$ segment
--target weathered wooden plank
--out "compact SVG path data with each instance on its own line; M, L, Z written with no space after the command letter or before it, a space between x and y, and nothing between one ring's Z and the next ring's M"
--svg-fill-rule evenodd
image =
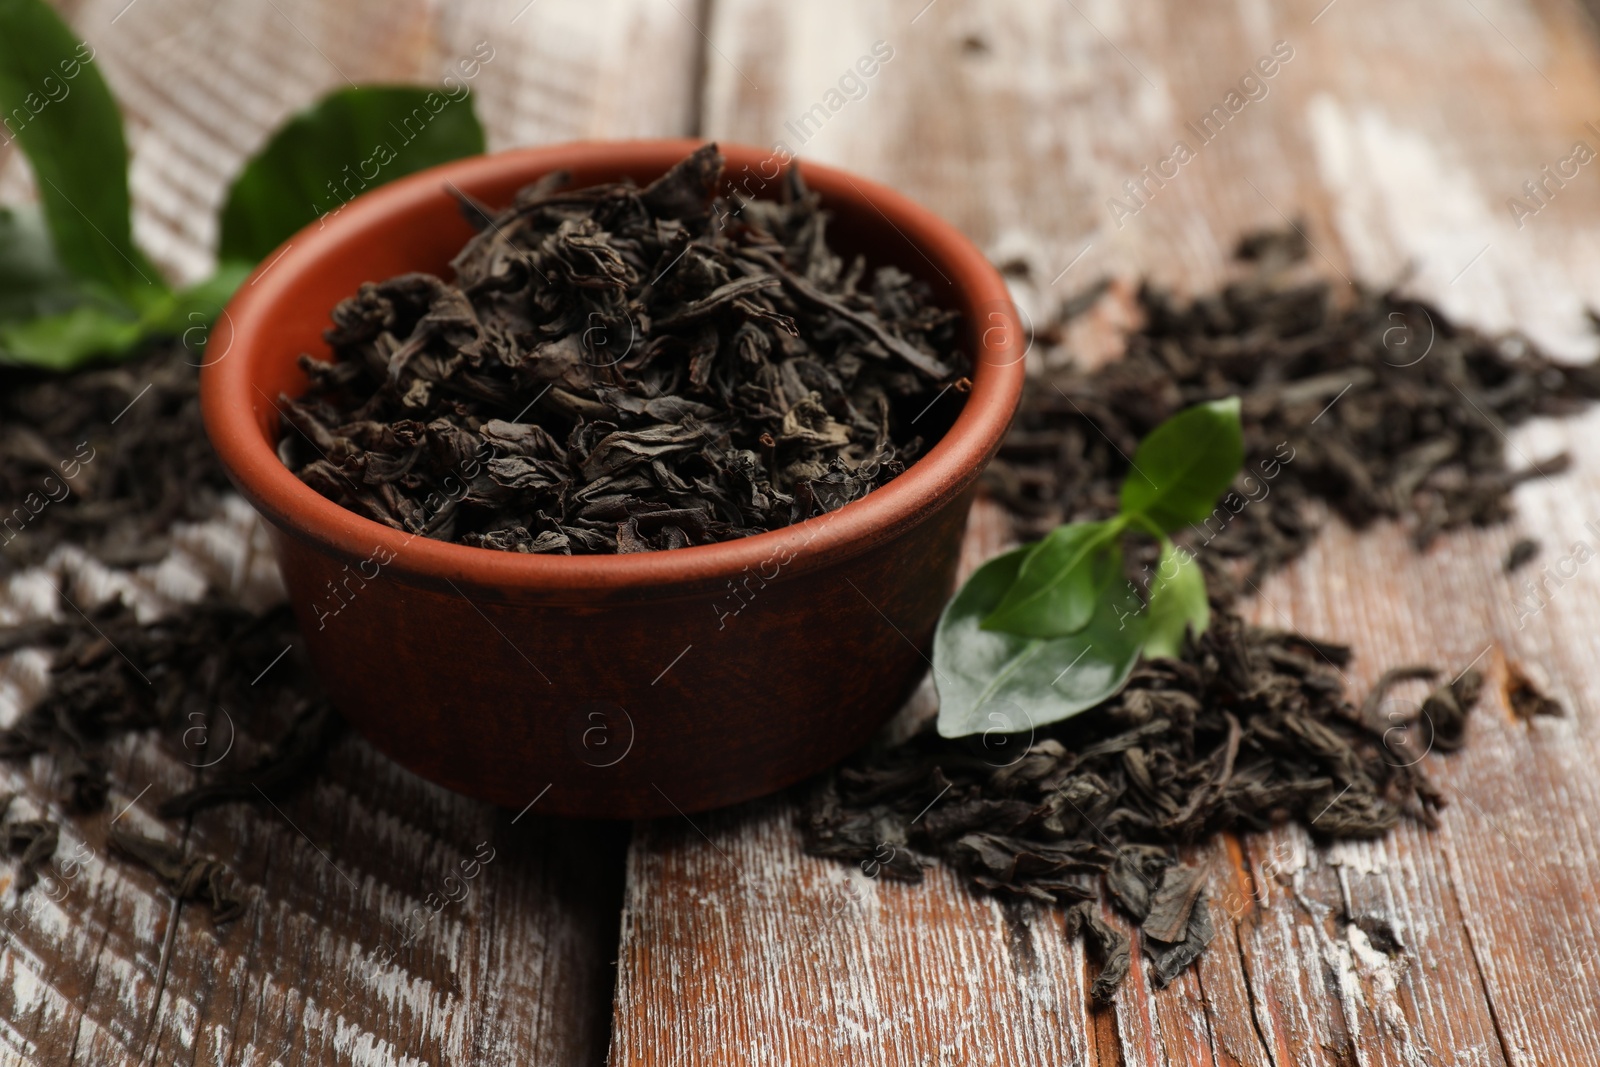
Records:
M1600 817L1594 641L1600 572L1582 566L1535 617L1520 620L1499 562L1515 534L1539 530L1550 561L1600 512L1600 463L1581 446L1600 423L1593 417L1516 435L1516 448L1534 458L1571 446L1576 472L1522 488L1518 526L1456 534L1420 556L1393 526L1356 535L1333 521L1311 553L1268 583L1247 610L1259 621L1351 642L1359 653L1348 680L1359 694L1388 666L1424 660L1463 668L1482 652L1491 683L1468 748L1437 771L1452 802L1435 834L1404 826L1384 842L1321 848L1293 829L1207 847L1219 943L1172 988L1151 993L1138 969L1112 1011L1089 1009L1082 951L1063 945L1053 916L1020 930L996 902L973 899L946 874L922 888L876 884L845 868L800 857L790 801L680 824L643 826L632 843L612 1061L644 1064L671 1047L678 1063L913 1062L1524 1065L1596 1061L1600 1027L1584 997L1600 975L1600 942L1587 901L1600 870L1592 828ZM1584 15L1554 2L1389 5L1357 0L1291 4L927 3L784 5L761 0L722 0L713 13L704 130L711 136L782 145L897 185L958 223L1005 268L1026 311L1041 319L1071 290L1100 274L1147 275L1192 292L1219 284L1239 232L1304 217L1330 277L1385 283L1414 268L1409 286L1463 320L1493 329L1520 328L1561 353L1592 354L1583 308L1600 297L1600 192L1591 181L1547 182L1536 200L1522 186L1570 156L1577 138L1600 150L1600 58ZM1501 693L1509 663L1542 667L1571 716L1527 725L1513 719ZM1407 951L1390 960L1349 919L1369 917L1392 923ZM894 50L861 92L839 77L880 40ZM1163 182L1145 177L1181 139L1194 155ZM1104 351L1108 314L1075 347L1092 357ZM1239 84L1264 56L1277 59L1272 77ZM1229 90L1258 97L1228 112ZM1208 136L1192 126L1221 105Z
M0 954L0 1016L8 1021L0 1044L41 1063L117 1064L143 1061L253 1064L474 1063L516 1056L537 1063L597 1062L603 1057L622 855L618 832L500 811L433 788L395 766L352 735L337 744L314 787L281 805L205 812L185 827L154 818L154 803L193 782L197 750L178 736L143 736L120 743L112 771L119 786L105 812L84 821L59 811L51 764L4 768L0 790L19 790L29 812L44 811L65 827L54 879L4 903L7 932ZM234 869L250 906L244 917L218 931L194 905L183 905L165 968L162 950L173 915L168 896L149 874L107 857L106 832L113 821L223 859ZM235 573L253 520L235 500L230 525L191 535L154 588L181 595L187 575ZM50 578L89 608L124 580L65 553ZM8 616L39 606L37 572L13 578L4 607ZM5 666L19 696L37 688L38 674L14 657ZM229 758L245 761L259 739L243 733ZM269 561L257 556L256 582L274 582ZM435 915L429 894L456 898ZM141 588L131 595L158 604L157 593ZM210 561L182 554L216 551Z
M111 811L79 825L54 806L50 765L0 766L0 791L20 790L19 808L50 813L66 827L58 856L82 860L52 902L37 889L20 899L0 880L0 907L13 929L0 937L0 1059L34 1063L361 1064L598 1063L604 1055L623 858L618 831L503 812L444 793L400 770L353 736L340 741L316 786L273 811L204 813L187 825L164 824L150 814L155 801L193 781L180 737L145 738L119 746ZM214 214L234 170L283 117L344 82L430 81L483 41L494 50L470 83L493 147L582 136L677 135L690 131L700 36L669 0L512 0L467 6L410 2L193 4L182 0L85 0L70 11L129 116L137 237L172 276L192 279L209 268ZM171 920L167 896L148 875L105 856L105 834L112 817L229 861L250 901L245 917L217 932L196 906L183 905L165 970L161 951ZM118 589L152 604L195 596L207 580L225 587L246 558L241 547L254 519L237 499L225 519L188 535L183 558L131 577L108 575L72 556L55 571L106 594ZM408 945L396 929L445 886L443 878L492 850L463 900L451 904ZM38 693L47 663L27 652L0 661L0 720ZM15 576L0 593L0 620L48 609L55 596L37 573ZM8 197L28 191L20 159L6 159L0 186ZM269 584L274 572L259 544L254 575Z

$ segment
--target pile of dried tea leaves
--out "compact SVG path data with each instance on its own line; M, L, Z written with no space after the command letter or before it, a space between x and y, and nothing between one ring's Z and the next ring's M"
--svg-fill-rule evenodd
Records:
M193 787L163 799L156 810L173 820L218 803L277 795L310 775L342 722L318 694L298 646L298 630L286 605L260 615L213 598L180 607L156 620L141 623L133 609L117 599L86 615L65 611L60 621L31 622L0 628L0 654L27 647L50 650L52 662L48 691L0 735L0 760L26 760L43 753L52 758L62 806L76 816L105 811L110 784L106 754L111 744L128 733L154 730L176 743L197 774ZM239 913L220 864L205 858L187 859L160 842L121 828L118 853L151 867L180 894L211 901L220 922ZM54 852L60 829L46 818L0 824L0 834L12 852L20 852L18 887L25 890ZM275 741L260 746L243 736L247 727L253 734L281 730Z
M1246 447L1245 473L1212 519L1191 531L1187 542L1200 556L1211 589L1229 596L1306 549L1318 525L1311 504L1320 501L1357 529L1380 517L1407 522L1419 548L1448 528L1501 521L1511 515L1509 492L1523 480L1564 470L1567 456L1536 457L1515 471L1507 464L1505 430L1537 415L1571 415L1600 395L1600 366L1555 363L1519 336L1490 337L1453 323L1432 305L1394 293L1331 286L1298 272L1308 247L1298 230L1251 235L1240 242L1239 256L1252 267L1247 278L1185 304L1147 283L1138 291L1142 325L1128 337L1125 357L1093 370L1032 381L1013 431L985 475L985 484L1013 515L1020 540L1034 540L1061 522L1113 515L1120 483L1138 441L1167 417L1198 402L1239 395ZM1088 299L1063 304L1069 316L1088 309Z
M900 745L870 748L822 781L802 816L808 851L864 864L886 877L916 881L934 857L963 872L975 888L1068 906L1070 934L1083 933L1103 966L1092 992L1107 1000L1131 965L1131 942L1097 910L1106 897L1138 925L1157 983L1165 984L1196 958L1213 931L1199 872L1178 864L1175 847L1217 832L1260 829L1291 819L1328 838L1381 836L1407 814L1430 825L1442 798L1420 767L1424 754L1458 748L1482 681L1472 669L1436 689L1405 723L1378 713L1386 691L1400 680L1435 677L1430 667L1388 671L1358 707L1345 697L1346 648L1245 625L1227 607L1241 591L1304 550L1315 534L1319 503L1358 527L1383 516L1408 522L1419 548L1453 526L1498 522L1510 514L1509 491L1526 477L1560 471L1565 456L1513 471L1506 462L1503 429L1533 416L1571 414L1600 394L1600 367L1557 365L1520 338L1491 338L1453 324L1432 306L1391 293L1359 289L1342 305L1325 282L1296 278L1307 247L1298 231L1249 236L1239 246L1249 277L1185 304L1146 284L1138 294L1143 318L1123 357L1101 368L1031 382L1017 423L985 477L990 492L1008 508L1020 540L1036 540L1064 521L1102 519L1117 512L1119 487L1139 441L1166 418L1195 404L1237 394L1242 400L1246 466L1210 521L1175 536L1202 562L1213 605L1212 627L1177 660L1143 661L1122 693L1075 719L1005 741L1020 758L1001 758L1002 746L939 738L931 724ZM1530 682L1529 714L1560 713ZM1064 305L1081 314L1105 287Z
M133 566L161 559L169 549L169 533L175 521L200 519L212 513L229 483L203 432L198 397L198 356L179 343L162 343L130 363L63 376L0 367L0 496L8 506L0 516L0 574L41 562L60 542L71 541L109 566Z
M453 261L455 282L413 273L363 287L333 311L332 363L302 357L313 386L301 399L282 398L284 463L321 494L390 527L473 546L536 553L627 553L717 542L778 528L840 506L896 476L955 418L957 396L927 411L947 387L963 393L968 360L958 349L958 315L933 305L930 288L892 265L872 269L829 250L827 213L791 168L776 200L720 197L723 158L708 144L644 189L624 182L571 190L563 173L530 184L498 215L464 198L462 209L479 230Z
M74 812L102 810L109 789L103 751L106 744L129 732L158 728L177 738L194 725L225 738L231 728L220 724L218 708L248 708L266 717L265 705L285 701L285 717L298 722L323 703L298 694L313 691L298 658L285 656L299 635L287 605L259 615L216 599L185 605L157 619L142 623L127 604L115 599L88 615L63 613L61 621L35 622L0 628L0 653L23 647L48 649L52 654L50 683L45 695L0 735L0 759L25 759L44 752L55 758L64 806ZM282 659L289 661L252 684L251 672ZM173 812L190 810L194 805L175 801L164 804Z
M935 857L963 873L977 889L1079 908L1068 925L1084 924L1104 963L1092 991L1107 1000L1130 966L1128 938L1100 919L1096 905L1104 893L1139 926L1157 983L1164 985L1196 959L1213 933L1199 869L1177 864L1175 848L1220 831L1259 830L1292 819L1329 838L1380 837L1406 813L1431 825L1442 796L1419 766L1427 750L1452 750L1463 742L1466 717L1477 700L1482 678L1472 669L1432 692L1415 721L1402 724L1378 713L1382 694L1393 681L1424 674L1414 667L1383 681L1359 709L1345 699L1343 674L1349 649L1249 625L1221 610L1185 658L1142 661L1122 692L1091 712L1021 737L947 740L928 728L897 746L866 752L831 774L811 799L803 823L808 852L870 865L884 877L919 882L927 859Z
M105 810L110 787L108 750L128 732L159 731L196 769L195 785L160 804L161 815L177 819L212 803L277 794L309 774L339 723L310 679L294 621L286 607L258 614L214 596L142 622L132 607L118 599L81 614L68 586L53 618L0 625L0 656L27 648L47 650L51 663L46 693L0 733L0 759L19 762L46 755L63 810L82 817ZM204 435L198 403L198 356L179 343L158 343L120 366L55 376L13 369L0 370L0 488L18 505L4 518L0 571L42 564L63 543L75 545L108 567L133 567L166 557L174 524L215 516L229 484ZM20 818L16 797L0 797L0 845L15 858L17 890L26 891L53 859L61 828L48 817ZM219 918L237 914L219 866L202 858L178 861L158 841L139 846L123 827L124 842L114 853L182 877L171 884L216 904ZM258 745L250 736L279 736L272 744ZM208 768L226 747L232 755Z

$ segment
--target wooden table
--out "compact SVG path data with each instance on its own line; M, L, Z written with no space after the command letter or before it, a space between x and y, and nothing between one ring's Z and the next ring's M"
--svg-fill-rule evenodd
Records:
M194 819L187 843L231 861L249 893L248 915L219 933L185 906L163 974L159 961L175 913L151 877L102 857L107 814L64 836L61 853L90 855L60 901L0 899L18 920L0 950L0 1062L44 1064L630 1064L1383 1064L1541 1067L1600 1063L1600 661L1600 567L1582 567L1539 614L1521 619L1499 560L1518 535L1537 534L1550 564L1600 516L1600 414L1512 434L1522 457L1572 447L1575 470L1519 488L1514 524L1450 535L1421 555L1390 525L1358 535L1331 521L1310 553L1270 581L1247 611L1258 620L1353 643L1357 690L1400 662L1478 663L1492 680L1467 749L1435 766L1451 802L1436 833L1405 825L1383 841L1318 848L1298 829L1217 841L1191 856L1209 868L1219 936L1197 967L1158 992L1138 967L1110 1010L1091 1009L1083 948L1064 940L1060 916L1005 908L937 870L921 888L881 883L801 853L789 797L627 828L558 823L487 808L432 788L348 738L317 785L263 820L216 811ZM85 0L67 6L132 118L137 235L166 270L188 279L206 270L214 207L239 160L286 114L345 81L428 80L483 40L495 51L472 86L494 147L585 137L691 134L786 146L893 184L956 222L1007 270L1022 308L1038 320L1097 275L1149 276L1193 292L1219 283L1240 230L1302 219L1330 278L1407 283L1463 322L1524 331L1562 355L1594 351L1582 310L1600 299L1600 186L1587 168L1531 213L1507 205L1582 140L1600 148L1600 49L1587 14L1559 0L1176 2L1092 0L507 0L455 4L422 0ZM484 841L495 851L468 895L391 958L395 926ZM157 738L122 746L116 780L174 787L188 772ZM237 567L244 515L192 536L178 570ZM1535 675L1570 712L1525 723L1510 714L1502 690L1513 669ZM879 40L894 51L860 97L828 111L826 93ZM1180 138L1197 151L1175 176L1134 201L1122 185L1169 156ZM1008 540L1003 515L980 508L968 547L969 566ZM1090 357L1111 352L1119 316L1113 303L1074 339ZM1388 919L1406 947L1396 959L1376 950L1346 915ZM13 706L39 683L38 661L7 663L0 695ZM44 806L53 786L43 760L0 781ZM1277 66L1234 114L1225 97L1276 46ZM138 829L157 825L132 787L111 802ZM0 196L26 194L22 168L7 160ZM145 580L148 596L179 595L170 573ZM1223 106L1204 142L1191 127Z

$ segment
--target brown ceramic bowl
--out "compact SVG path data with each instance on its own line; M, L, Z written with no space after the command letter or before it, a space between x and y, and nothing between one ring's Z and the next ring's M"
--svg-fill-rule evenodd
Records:
M974 481L999 445L1020 399L1023 349L1013 309L1000 276L957 230L888 188L824 166L802 165L803 175L835 215L829 232L839 246L920 276L965 317L973 384L959 415L939 442L891 483L834 512L788 528L721 544L634 555L568 557L504 553L406 535L348 511L304 485L276 456L279 394L298 395L307 387L296 357L330 355L322 336L332 308L362 283L420 269L448 276L447 263L471 234L446 183L496 207L541 174L565 167L579 185L630 178L643 185L693 150L697 141L579 143L509 152L442 165L379 188L291 238L239 289L218 326L200 388L207 431L235 485L268 521L285 582L318 675L337 708L381 750L427 779L513 809L590 817L645 817L711 808L768 793L813 773L858 747L896 710L928 668L925 652L952 585ZM774 173L771 154L756 148L724 145L730 175Z

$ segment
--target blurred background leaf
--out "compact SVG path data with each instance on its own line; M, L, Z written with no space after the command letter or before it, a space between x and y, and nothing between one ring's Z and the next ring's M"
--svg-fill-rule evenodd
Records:
M43 214L36 204L0 207L0 323L56 313L67 309L81 298L80 289L55 252Z
M179 336L195 350L203 347L209 324L256 263L299 229L368 189L430 166L484 151L485 139L468 94L405 85L342 89L289 120L247 164L231 186L220 220L219 266L211 278L174 292L131 240L126 151L120 112L92 61L93 54L42 0L0 0L0 106L35 175L41 203L0 209L0 360L65 372L97 359L126 357L151 335Z
M485 137L466 90L453 98L440 90L406 86L353 87L336 92L287 122L234 180L221 213L219 255L225 259L260 261L297 231L362 192L434 165L485 151Z
M0 321L0 361L23 364L53 371L69 371L98 359L127 356L151 336L179 337L197 354L203 352L210 325L253 266L229 261L220 266L217 272L197 285L180 290L167 290L137 313L117 301L98 298L78 290L79 301L66 310L23 319Z
M124 355L131 351L145 335L140 319L124 306L97 302L82 302L65 311L55 314L0 324L0 347L7 361L58 371L69 370L99 357Z
M6 116L8 134L14 136L31 165L58 259L76 278L102 284L135 306L147 301L163 286L160 276L132 242L127 177L127 151L119 109L92 59L94 54L43 0L0 0L0 112Z

